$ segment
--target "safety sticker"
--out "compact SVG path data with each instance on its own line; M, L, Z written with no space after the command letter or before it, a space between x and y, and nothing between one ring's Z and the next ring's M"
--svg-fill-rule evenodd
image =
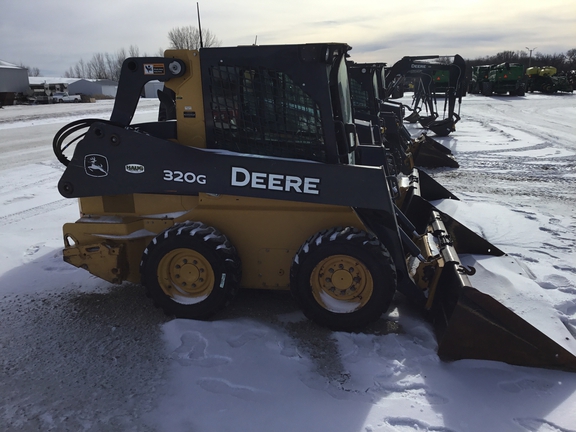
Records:
M144 74L147 75L165 75L165 65L163 64L144 64Z

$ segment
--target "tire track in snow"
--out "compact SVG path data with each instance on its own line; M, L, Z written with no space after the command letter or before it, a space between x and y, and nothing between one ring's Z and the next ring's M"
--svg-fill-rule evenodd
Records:
M76 200L61 199L56 201L30 208L25 210L2 216L0 216L0 226L8 225L22 220L31 218L39 215L66 207L77 203Z
M555 432L574 432L574 429L567 429L557 425L544 419L536 418L514 418L513 421L517 424L522 427L526 430L530 432L544 431Z
M8 184L4 187L0 187L0 196L4 196L12 194L17 190L23 190L30 189L33 187L38 187L43 186L47 184L54 184L58 182L58 178L45 178L47 179L42 179L28 184L24 183L18 184Z
M28 190L48 185L55 189L58 182L64 171L65 167L58 162L41 162L28 165L24 169L20 168L13 169L18 171L18 175L13 175L9 172L2 172L7 175L4 181L0 186L0 197L5 196L13 195L18 192L24 193L28 193Z

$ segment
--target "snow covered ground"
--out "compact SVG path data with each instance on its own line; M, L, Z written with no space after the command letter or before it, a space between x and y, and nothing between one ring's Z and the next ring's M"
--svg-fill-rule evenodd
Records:
M576 431L576 374L473 360L444 363L438 359L432 328L399 298L390 314L364 332L355 334L329 332L306 321L287 293L245 292L212 322L172 320L153 308L138 285L113 286L61 261L61 224L78 219L76 201L62 198L55 187L63 169L52 154L50 141L61 126L80 117L108 117L113 103L105 101L91 104L9 107L0 110L0 370L0 430L13 431L299 431L358 431L447 432L522 431L559 432ZM576 327L576 96L530 94L525 97L485 97L473 94L464 98L461 121L452 136L436 139L450 148L462 166L458 169L436 169L427 171L462 199L457 218L529 267L543 293L568 326ZM157 102L144 99L139 106L135 122L154 120L157 112ZM421 131L410 125L415 136Z

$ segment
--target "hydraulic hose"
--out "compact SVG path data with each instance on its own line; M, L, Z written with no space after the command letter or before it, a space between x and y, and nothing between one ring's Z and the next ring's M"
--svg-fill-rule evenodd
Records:
M88 129L94 122L100 122L109 123L108 121L100 119L81 119L68 124L59 130L56 134L53 140L53 151L57 158L63 165L68 166L70 160L64 155L64 151L73 144L83 138L87 131L73 138L66 143L65 140L71 135L83 129Z

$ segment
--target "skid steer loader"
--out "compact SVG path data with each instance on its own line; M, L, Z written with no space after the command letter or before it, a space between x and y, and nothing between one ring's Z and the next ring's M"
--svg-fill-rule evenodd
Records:
M474 285L473 269L462 265L458 254L473 254L478 270L495 261L519 278L507 255L428 202L435 199L457 202L451 193L417 169L408 176L390 174L386 146L375 144L359 145L351 105L346 55L350 48L344 43L168 50L163 57L129 58L124 62L114 107L109 120L78 120L58 131L52 143L57 157L66 167L57 187L64 197L79 198L80 220L64 225L64 260L112 283L141 282L154 302L172 316L207 320L232 300L240 288L289 289L307 317L334 330L357 331L386 312L396 291L406 295L438 328L439 355L444 359L479 358L535 366L576 370L576 340L557 319L543 330L522 310L506 303L510 293L492 284ZM160 95L167 112L176 112L176 121L131 124L143 84L152 79L162 80L175 96ZM519 289L521 294L533 288L526 277Z
M382 145L387 146L395 162L396 171L408 174L415 166L426 167L447 167L458 168L459 165L449 149L425 134L413 139L403 123L404 115L403 104L381 98L381 88L379 84L384 78L385 69L383 64L355 63L350 61L349 68L350 87L357 131L360 139L360 143L369 143L370 137L366 130L366 124L375 130L371 135L382 140Z

